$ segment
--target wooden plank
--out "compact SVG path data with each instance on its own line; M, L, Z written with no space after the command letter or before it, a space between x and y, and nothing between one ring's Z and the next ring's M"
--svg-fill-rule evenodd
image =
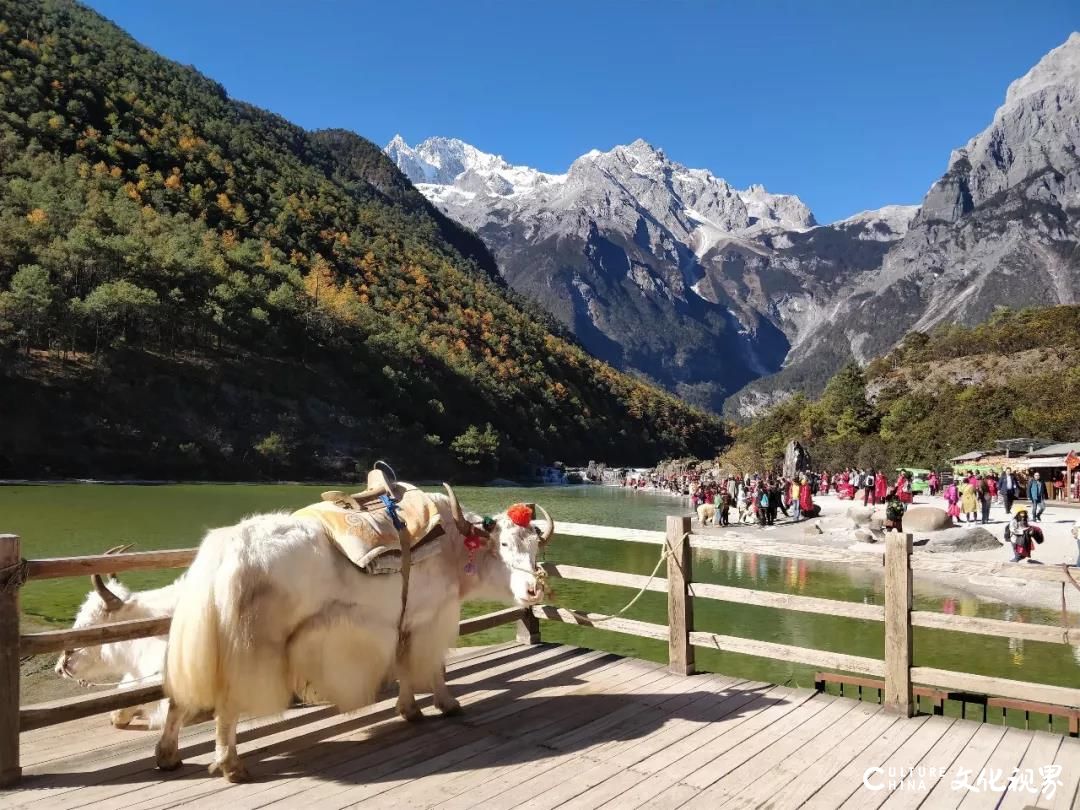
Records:
M651 580L648 576L548 562L541 562L540 567L551 577L577 580L600 584L661 592L667 592L667 579L656 577Z
M882 606L860 603L756 590L746 588L717 585L709 583L694 582L692 588L694 597L786 610L844 617L863 620L884 622L885 610Z
M330 808L356 804L364 800L380 797L391 789L402 787L414 780L429 776L444 767L445 763L422 759L405 769L392 762L386 774L376 779L371 779L370 766L329 772L322 770L311 778L311 787L302 793L303 805ZM557 705L558 713L554 713L547 705L535 703L526 707L514 722L517 732L514 739L533 740L549 732L548 726L557 722L572 725L577 722L573 706ZM479 755L489 759L491 749L497 751L508 742L505 737L490 734L487 728L473 726L468 730L479 736L477 740L464 745L456 741L450 750L454 753L456 767L463 767L470 758ZM616 665L622 669L622 677L635 672L637 662L619 659ZM354 787L342 786L356 770L362 771L363 784ZM560 695L580 688L580 684L563 681L559 689ZM334 776L335 783L325 783L328 775ZM496 718L495 727L504 725ZM372 802L381 807L383 802ZM523 702L519 701L519 712Z
M951 718L924 715L909 719L891 716L896 722L872 744L858 754L835 774L829 776L800 806L812 810L834 810L855 793L869 794L862 781L870 769L881 767L905 745L913 745L917 750L926 751L955 721ZM917 735L929 741L920 746L916 743Z
M925 801L919 807L940 808L956 808L966 795L966 791L953 786L954 781L966 770L972 785L989 758L1005 736L1006 727L983 724L978 724L975 732L968 743L958 755L944 777L939 779L935 785L925 794ZM960 721L965 725L971 721ZM907 791L912 794L917 791Z
M481 681L496 672L508 673L518 669L543 665L543 659L561 658L577 653L575 649L563 647L542 648L527 651L527 661L515 657L523 649L514 644L478 649L480 654L470 652L450 657L448 664L454 676L461 670L471 673L465 681ZM140 747L137 753L103 759L100 756L75 769L101 771L106 767L109 775L102 786L110 790L95 797L95 791L88 792L91 798L103 798L128 792L139 787L131 784L131 775L147 768L146 750ZM342 728L341 735L360 725L376 724L382 716L381 728L390 725L404 734L414 727L396 720L392 697L364 710L364 716L353 718L333 715L307 728ZM189 762L207 760L213 750L213 724L204 724L201 731L189 728L182 731L181 746ZM243 746L242 753L295 749L298 741L292 730L264 739L262 744L252 749ZM154 785L142 791L151 795L159 787L162 795L176 796L178 789L172 777L152 771ZM53 803L58 795L73 792L74 788L68 786L44 787L38 781L32 796ZM280 726L273 717L244 722L241 726L241 742L252 734L244 730L263 726L271 730ZM216 792L226 786L222 780L205 780L202 784L204 793ZM487 661L487 668L480 670L471 669L474 661ZM462 703L468 705L473 695L464 695ZM108 785L112 780L121 780L121 785ZM202 750L202 754L195 756L193 749ZM489 693L479 692L477 700Z
M558 735L567 724L561 723L525 742L516 734L508 740L493 727L494 751L478 754L460 763L455 771L437 773L420 783L406 784L367 802L373 806L383 808L429 806L468 793L470 798L475 798L472 792L478 784L504 775L512 771L519 772L527 751L536 746L549 747L553 734ZM617 680L610 677L598 680L590 680L589 685L570 692L566 697L602 689L606 694L622 694L629 700L643 689L648 689L659 678L668 678L667 673L659 665L628 680ZM557 767L552 757L538 759L527 768L533 775ZM534 731L532 724L521 727ZM569 724L573 724L575 718L569 717Z
M911 676L912 652L912 627L910 615L913 598L913 586L910 562L913 538L911 534L891 532L886 535L884 596L885 606L885 685L883 701L887 711L907 717L913 716L915 708Z
M668 593L668 665L671 672L681 675L693 674L695 667L694 649L690 642L690 632L694 629L693 606L689 593L689 586L692 581L692 556L688 537L691 526L691 518L683 516L668 516L666 542Z
M802 703L781 705L776 713L766 712L739 726L717 740L715 746L710 746L717 754L707 765L685 776L681 782L704 790L771 746L778 744L782 738L830 706L830 717L837 709L834 705L847 708L854 704L832 696L811 693L811 697ZM772 722L763 722L766 718Z
M532 607L532 613L541 619L573 624L660 640L668 640L668 627L640 621L620 618L611 618L603 614L591 613L544 605Z
M849 717L854 713L856 724L863 722L870 716L869 707L862 707L855 701L839 698L834 698L806 720L777 737L765 730L724 758L721 767L714 770L717 779L687 804L688 808L699 807L718 808L746 792L745 803L755 807L759 802L754 800L759 794L763 800L785 786L793 774L776 770L784 761L810 745L824 731L833 729L835 733L834 744L839 741L844 729L850 728L852 721ZM760 793L754 793L755 783ZM726 767L726 773L717 773Z
M761 783L769 786L769 793L763 796L760 791L745 792L738 797L740 804L744 806L766 802L774 807L800 807L835 775L882 740L892 740L895 746L897 740L906 739L906 735L893 733L894 727L907 721L883 711L880 706L866 706L861 712L867 719L842 737L827 732L770 771L768 780ZM865 765L856 778L857 783L865 769ZM852 721L859 715L852 713ZM777 789L778 784L784 784L783 788Z
M605 539L663 545L665 540L665 533L661 531L634 529L610 526L558 521L556 525L556 533L560 535L567 535L597 539Z
M45 727L118 709L159 700L164 697L160 679L135 688L111 690L74 698L68 698L22 707L18 714L19 722L21 730L28 730Z
M700 647L766 658L770 658L804 664L815 667L840 670L878 676L884 676L885 664L880 660L789 645L699 631L690 633L692 645Z
M523 609L519 613L516 625L516 639L519 644L528 645L532 645L540 643L541 639L541 633L540 620L531 610Z
M95 555L29 560L28 565L28 576L32 579L42 579L91 575L95 573L102 574L119 573L127 571L187 567L194 558L197 548L139 552L107 555Z
M292 735L264 740L259 746L240 749L243 755L259 763L253 767L256 773L270 773L275 776L254 784L235 787L219 779L207 779L178 786L173 777L159 773L151 787L140 790L135 805L124 804L132 810L174 805L213 796L229 789L230 805L235 808L246 803L240 798L250 793L274 790L291 796L302 788L296 784L302 780L284 778L278 771L287 760L293 769L311 767L310 758L316 756L320 767L357 760L356 749L336 748L329 755L321 753L322 747L335 742L360 737L374 745L373 752L361 754L365 763L381 757L391 759L402 754L420 755L451 740L464 740L469 734L459 726L450 722L427 728L426 737L422 725L406 724L396 717L391 699L364 710L364 716L354 719L338 715L319 725L328 730L309 745ZM577 654L568 659L564 652L578 652L562 646L539 650L528 658L542 671L560 669L591 654ZM475 670L467 680L473 683L482 682L495 672L508 673L521 668L521 662L515 659L502 662L496 658L491 669ZM467 708L506 689L471 691L460 699ZM184 745L187 764L206 764L212 753L212 747L204 747L197 757L188 756L190 746ZM127 784L110 788L110 793L93 796L95 802L131 789ZM290 759L272 758L273 754L291 754ZM255 805L263 803L260 797Z
M1034 732L1028 747L1017 767L1020 773L1030 771L1034 776L1033 793L1026 790L1006 790L999 806L1002 810L1020 810L1035 803L1041 792L1042 781L1039 775L1039 769L1048 765L1052 765L1062 744L1062 736L1040 731ZM1012 776L1011 772L1006 772L1006 778Z
M1036 806L1052 808L1052 810L1075 810L1080 804L1080 739L1067 737L1062 740L1062 744L1053 763L1061 767L1061 784L1054 792L1053 796L1047 797L1045 793L1040 793Z
M979 728L981 724L960 720L956 720L929 750L913 757L891 759L885 766L884 772L871 778L871 782L878 787L876 792L865 790L853 794L850 806L854 808L876 808L884 804L892 810L903 808L910 810L923 806L929 793L945 780L950 784L956 774L952 767L957 757L961 755ZM922 784L891 791L879 787L891 779L899 781L902 774L913 769L923 775Z
M1005 637L1059 644L1080 645L1080 629L1020 622L953 615L924 611L913 611L911 615L912 624L916 626L949 631L992 636L996 638Z
M771 691L784 689L760 684L743 684L730 690L727 697L718 701L700 713L698 720L701 727L680 740L670 744L639 761L624 773L637 774L638 781L624 787L623 792L600 805L613 810L628 810L635 807L662 807L665 803L657 797L664 795L669 802L674 796L672 788L676 788L683 802L698 793L698 788L677 784L682 778L716 756L707 752L711 741L729 729L771 706L766 695ZM583 804L587 804L590 794L598 797L603 788L602 784L581 796Z
M1002 678L963 673L927 667L913 667L910 673L915 682L953 691L965 691L1025 700L1031 700L1071 707L1080 707L1080 689L1019 681Z
M476 757L462 763L459 773L441 774L427 785L428 790L412 787L405 788L394 805L411 807L469 800L481 804L483 797L499 795L522 779L556 768L561 770L566 755L546 753L554 740L576 725L572 716L568 723L551 727L543 734L524 739L518 733L504 739L502 734L497 734L501 744L490 754ZM655 688L656 679L673 680L667 672L658 666L653 670L618 685L617 692L630 702L643 690ZM603 683L594 683L570 694L582 694L587 689L604 688ZM592 727L602 722L606 718L598 717L577 728ZM527 768L522 768L522 762L531 757L535 759Z
M458 637L478 632L516 621L523 612L522 608L515 607L496 611L459 621Z
M20 655L33 655L107 644L140 638L167 635L171 621L171 616L121 621L78 629L55 630L24 634L20 636Z
M19 723L20 681L20 651L19 642L20 602L19 595L21 583L18 579L21 561L21 540L16 534L0 534L0 634L0 788L17 784L21 779Z
M855 552L847 550L801 544L789 543L749 536L729 537L693 534L690 539L692 548L698 549L746 554L760 554L782 558L789 558L827 563L838 563L877 571L881 570L883 563L882 553L874 551L866 552Z
M957 806L963 810L995 809L1008 794L1008 780L1023 758L1034 736L1034 732L1012 727L1008 727L1003 737L981 770L973 775L971 782L976 783L979 777L984 775L988 781L987 786L978 792L970 792L964 795L964 791L955 791L961 794L960 801Z

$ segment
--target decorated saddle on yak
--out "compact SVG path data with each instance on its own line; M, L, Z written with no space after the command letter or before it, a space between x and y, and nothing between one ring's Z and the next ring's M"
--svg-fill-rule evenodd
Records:
M434 501L425 492L410 484L397 481L377 467L368 474L366 490L350 495L340 491L322 492L322 501L295 511L294 516L319 520L337 548L360 569L370 574L399 573L404 565L415 564L439 552L440 546L433 542L444 533L439 512ZM402 543L408 544L403 553Z

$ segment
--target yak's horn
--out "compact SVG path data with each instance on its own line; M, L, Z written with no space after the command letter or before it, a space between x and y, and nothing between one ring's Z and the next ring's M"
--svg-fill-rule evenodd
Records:
M449 499L451 511L456 525L463 533L468 533L468 523L465 518L458 500L452 488L449 484L444 482L443 485Z
M103 601L106 607L107 612L112 612L123 606L124 602L106 586L100 574L92 574L91 579L94 589Z
M548 512L541 505L537 504L533 508L541 513L545 521L545 525L541 532L539 547L544 547L552 538L555 529L554 522Z

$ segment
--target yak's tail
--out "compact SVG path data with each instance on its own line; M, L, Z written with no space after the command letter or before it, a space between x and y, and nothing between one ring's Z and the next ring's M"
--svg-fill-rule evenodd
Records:
M232 529L216 529L206 535L188 572L180 585L170 629L165 663L164 692L180 707L190 714L217 707L221 693L221 639L222 633L216 599L216 584L217 574L232 535Z

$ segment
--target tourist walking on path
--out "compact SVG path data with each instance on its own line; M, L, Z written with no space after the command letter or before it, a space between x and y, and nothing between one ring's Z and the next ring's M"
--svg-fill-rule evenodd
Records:
M869 504L873 505L877 504L875 485L876 480L873 470L868 470L861 475L860 485L864 490L863 499L864 506Z
M992 501L988 477L985 475L980 478L978 489L978 494L981 511L981 522L984 526L989 523L990 510Z
M945 489L944 494L944 498L948 505L947 512L953 518L959 518L960 514L959 502L960 498L958 486L954 480Z
M1019 494L1019 489L1017 481L1010 468L1005 468L998 482L998 489L1002 496L1004 508L1007 514L1011 514L1012 510L1013 502Z
M813 489L804 478L800 487L799 508L800 515L810 518L813 514L814 505L813 502Z
M905 510L913 501L913 495L911 477L905 470L901 470L897 482L896 486L898 497L905 506Z
M928 479L929 494L933 497L936 497L938 493L940 481L935 470L930 472Z
M790 489L792 512L792 520L798 522L801 517L801 500L800 502L801 488L799 480L792 480Z
M965 481L960 489L961 497L961 511L963 512L965 522L975 522L978 508L978 500L975 487L969 481Z
M888 486L887 479L883 471L878 471L875 477L875 497L877 503L885 503L888 490Z
M998 487L998 479L992 472L987 474L987 483L990 491L991 501L996 502L999 496Z
M1031 503L1031 519L1037 522L1045 510L1046 490L1045 484L1041 479L1039 472L1035 472L1030 480L1028 484L1027 491L1028 498Z

